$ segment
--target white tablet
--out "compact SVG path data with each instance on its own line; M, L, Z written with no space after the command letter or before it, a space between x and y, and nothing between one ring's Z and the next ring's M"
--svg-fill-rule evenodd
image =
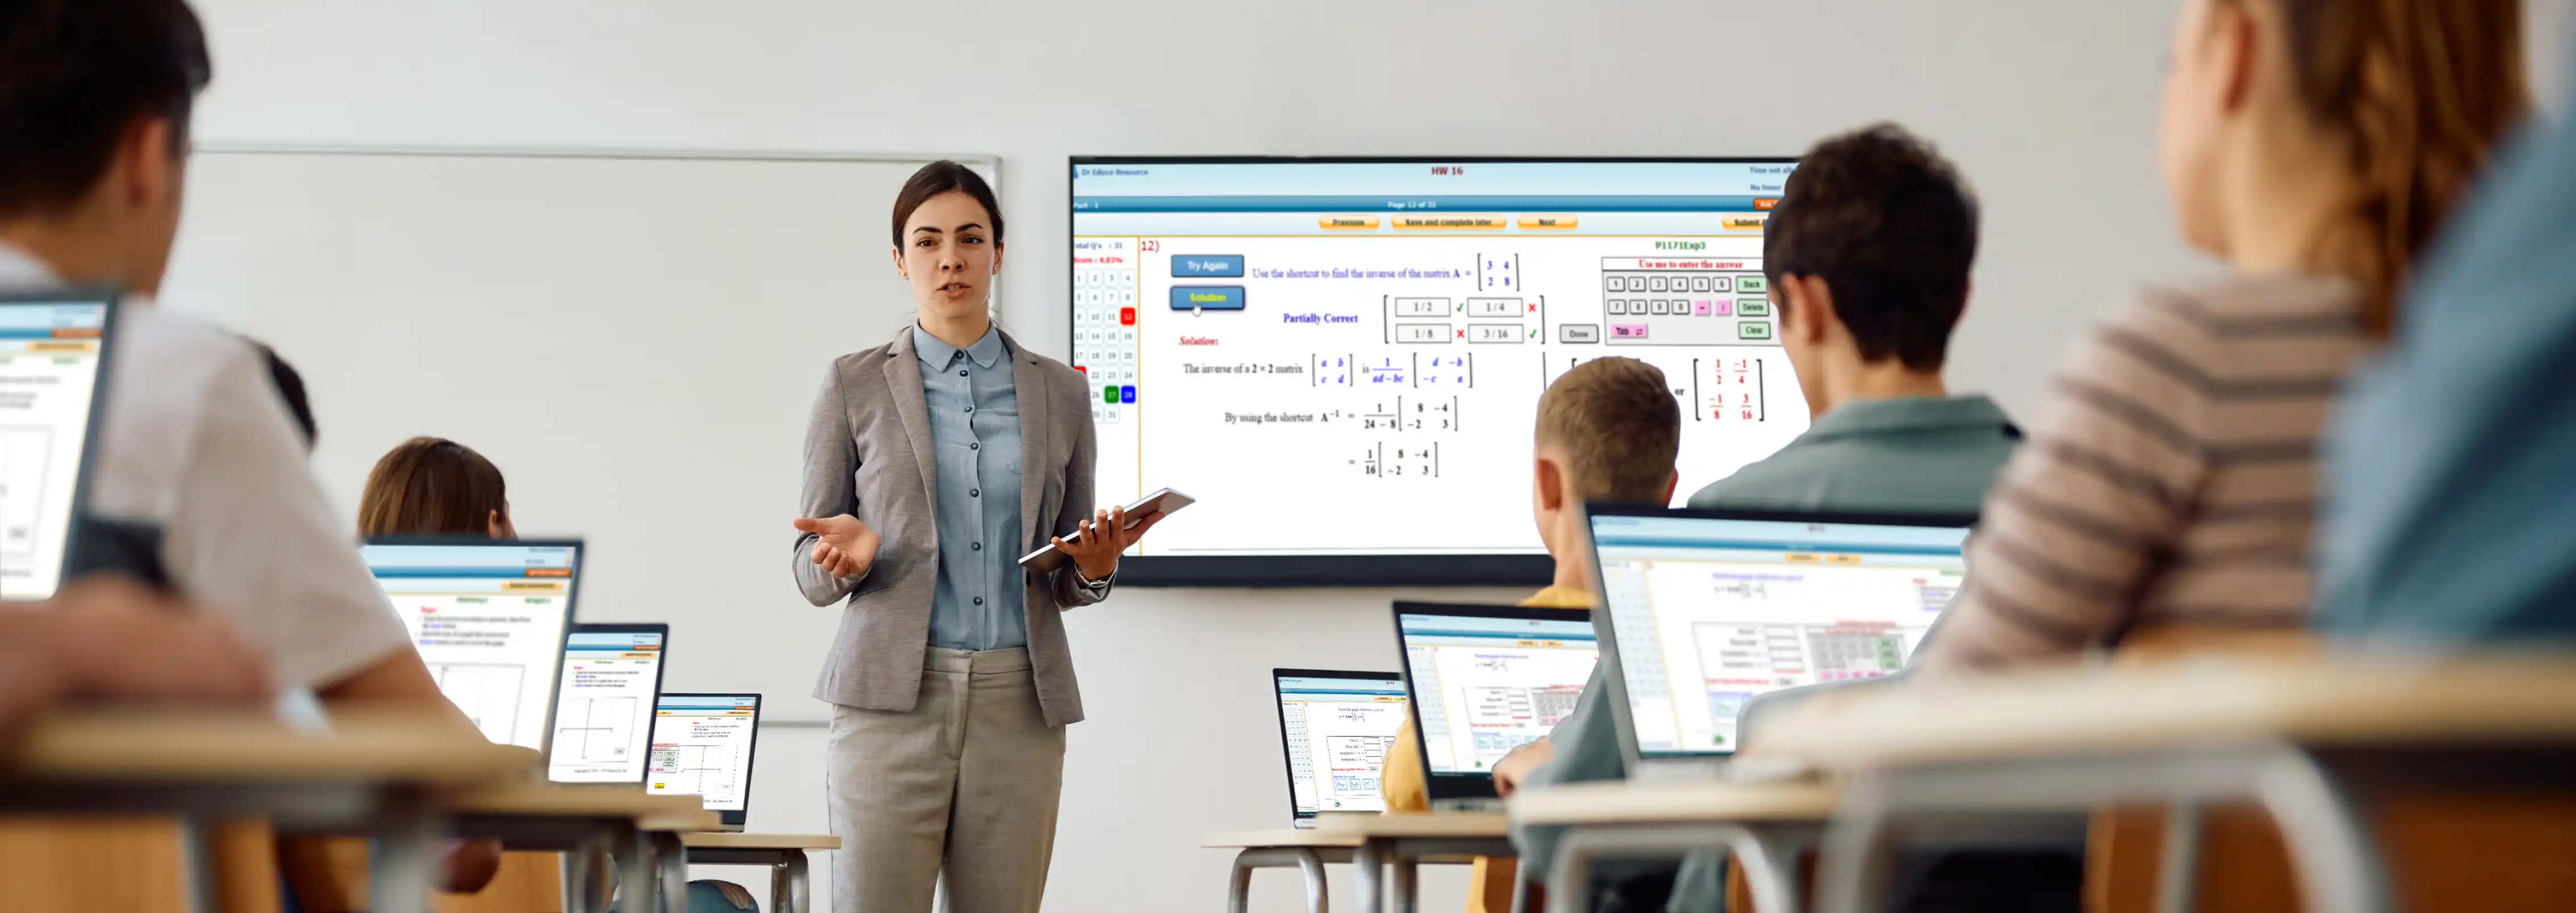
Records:
M1161 488L1124 507L1126 519L1125 528L1133 528L1142 518L1156 513L1169 514L1195 503L1194 498L1169 488ZM1062 565L1066 558L1050 543L1018 559L1021 566L1032 571L1051 572ZM1079 541L1079 531L1064 538L1068 541Z

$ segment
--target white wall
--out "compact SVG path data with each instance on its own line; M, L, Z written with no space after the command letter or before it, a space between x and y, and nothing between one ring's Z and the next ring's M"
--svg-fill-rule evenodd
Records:
M2060 346L2136 281L2198 269L2174 241L2152 171L2152 123L2171 3L1980 0L1921 2L1686 0L1544 4L1109 0L894 4L853 0L385 0L197 0L210 18L219 78L201 113L200 138L217 141L995 152L1002 155L1011 232L1003 314L1022 339L1063 356L1067 154L1795 154L1823 132L1892 117L1937 140L1979 187L1987 219L1974 304L1954 351L1953 382L2029 410ZM1283 785L1263 671L1274 665L1392 667L1383 592L1131 591L1070 621L1092 720L1074 728L1050 908L1092 911L1209 908L1224 885L1224 857L1195 847L1199 831L1279 823ZM819 731L781 729L765 736L754 825L766 829L820 829ZM1292 910L1293 878L1276 872L1257 880L1260 910ZM1426 910L1455 909L1462 880L1448 873L1427 876ZM2538 0L2554 30L2568 28L2570 0ZM885 270L882 251L854 250L852 269ZM690 531L695 535L773 535L766 529Z

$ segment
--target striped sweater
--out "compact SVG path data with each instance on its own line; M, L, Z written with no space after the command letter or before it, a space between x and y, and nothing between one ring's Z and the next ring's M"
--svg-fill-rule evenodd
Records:
M2317 442L2342 379L2373 346L2360 321L2360 288L2342 279L2296 274L2239 277L2196 289L2151 289L2080 344L2058 378L2051 407L2000 476L1968 548L1969 580L1920 658L1929 671L1995 667L2069 654L2106 642L2139 623L2281 628L2304 625L2312 602L2311 530L2318 497Z

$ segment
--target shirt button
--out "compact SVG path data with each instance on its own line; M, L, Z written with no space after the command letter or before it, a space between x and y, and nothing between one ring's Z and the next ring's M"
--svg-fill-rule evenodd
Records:
M980 489L970 489L970 497L980 497Z
M958 370L958 376L963 377L969 376L968 370L963 369Z
M980 450L980 442L970 442L970 450Z
M974 408L971 406L967 406L964 410L965 412L970 413L974 411Z
M984 598L979 596L973 598L973 604L980 606L984 604Z
M971 544L971 550L976 551L981 551L983 548L983 544L979 542Z

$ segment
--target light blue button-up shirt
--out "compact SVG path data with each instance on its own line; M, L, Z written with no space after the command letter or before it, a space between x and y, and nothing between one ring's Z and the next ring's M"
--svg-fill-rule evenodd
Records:
M933 646L975 651L1019 648L1027 645L1023 574L1018 565L1021 523L1021 424L1010 352L996 328L962 351L915 327L914 342L921 366L935 462L935 506L939 559L928 642Z

